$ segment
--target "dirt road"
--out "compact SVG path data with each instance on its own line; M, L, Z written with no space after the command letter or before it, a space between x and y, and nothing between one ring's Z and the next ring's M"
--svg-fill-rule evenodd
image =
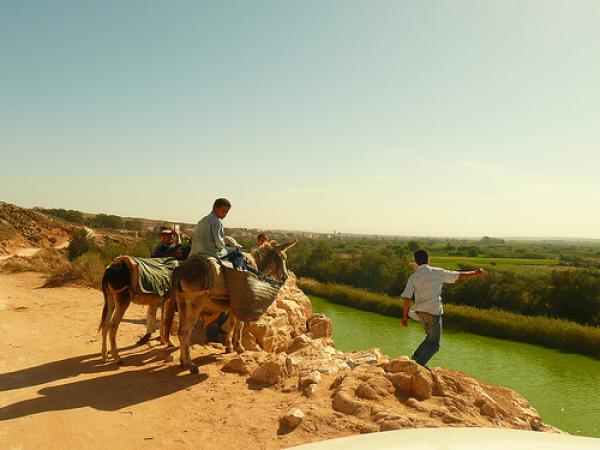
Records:
M349 434L348 429L336 429L326 425L330 418L320 416L321 409L331 414L331 402L327 390L328 383L323 383L323 396L309 401L298 392L284 393L270 389L251 389L242 376L222 372L216 350L194 346L193 355L199 358L204 377L193 376L178 369L178 350L170 353L155 340L141 347L133 345L145 330L143 309L135 304L130 307L119 330L118 339L126 365L122 367L99 362L100 336L96 331L103 302L101 291L76 287L43 289L43 276L34 273L0 274L0 441L2 448L20 449L41 448L121 448L126 449L149 448L255 449L284 447ZM300 406L309 415L302 426L289 433L280 433L279 416L293 406ZM176 360L166 362L170 355Z

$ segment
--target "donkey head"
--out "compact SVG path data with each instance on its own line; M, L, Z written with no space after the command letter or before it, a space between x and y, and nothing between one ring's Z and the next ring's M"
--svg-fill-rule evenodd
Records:
M260 247L252 249L252 254L257 264L258 269L263 273L269 276L272 276L285 282L289 276L286 265L287 256L286 252L298 242L298 240L295 240L282 244L278 244L274 241L263 243Z

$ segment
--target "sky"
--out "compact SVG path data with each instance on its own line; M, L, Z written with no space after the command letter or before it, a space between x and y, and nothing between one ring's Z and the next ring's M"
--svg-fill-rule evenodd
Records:
M595 0L409 1L130 1L0 1L0 200L26 207L38 206L194 223L209 212L215 197L227 197L233 205L224 226L417 236L556 236L600 238L600 2Z

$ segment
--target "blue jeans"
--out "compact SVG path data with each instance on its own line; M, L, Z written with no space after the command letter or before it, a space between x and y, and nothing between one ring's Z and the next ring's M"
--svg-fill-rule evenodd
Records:
M442 329L442 315L438 316L423 312L416 312L424 326L426 334L425 338L414 352L412 359L422 366L426 366L427 363L440 348Z
M222 258L226 259L232 262L234 268L246 269L246 262L244 257L240 249L236 247L232 247L226 246L227 255Z

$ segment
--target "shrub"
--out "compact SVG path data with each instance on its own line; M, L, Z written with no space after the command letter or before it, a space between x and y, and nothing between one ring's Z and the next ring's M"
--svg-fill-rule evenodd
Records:
M86 253L98 250L98 246L91 240L86 238L87 232L83 229L82 229L73 234L70 244L68 248L68 252L69 260L74 260L78 257Z
M99 255L95 253L85 253L77 258L68 265L54 269L43 287L58 287L66 284L73 283L97 289L101 288L101 282L105 267Z

